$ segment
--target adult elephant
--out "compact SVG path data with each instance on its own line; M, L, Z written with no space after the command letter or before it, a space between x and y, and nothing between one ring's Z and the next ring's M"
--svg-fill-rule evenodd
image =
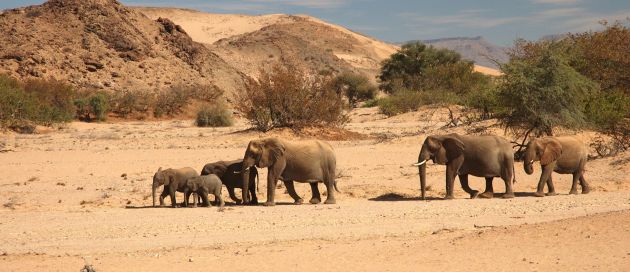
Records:
M508 141L502 137L486 135L482 136L473 136L453 134L446 135L431 135L425 139L416 164L419 169L422 199L425 199L426 187L426 162L430 159L436 164L446 165L446 194L445 199L453 199L453 189L455 176L458 175L463 189L473 198L477 197L492 198L494 193L492 183L494 177L501 177L505 183L506 191L502 198L510 198L514 197L512 185L514 178L514 157L512 147ZM486 191L478 196L478 191L470 189L468 182L468 175L486 178Z
M238 204L242 201L236 197L234 190L235 188L239 188L243 189L241 172L242 170L242 165L243 159L228 161L219 161L206 164L201 171L201 175L215 174L220 178L223 185L225 185L228 191L230 198ZM258 176L257 168L251 168L249 175L249 190L251 202L248 204L258 204L257 196L256 193L257 189L254 183Z
M585 166L587 161L588 151L585 145L575 137L567 136L561 137L547 137L534 139L529 142L525 150L524 163L524 170L529 175L533 174L533 162L540 161L542 171L535 196L542 197L546 195L543 192L545 182L548 186L548 191L547 195L556 195L555 189L552 180L552 172L563 174L573 174L573 179L570 194L577 194L577 183L579 179L582 190L582 194L586 194L590 192L590 188L584 177Z
M336 164L336 158L332 146L327 143L318 140L298 142L292 142L274 138L263 139L250 141L244 155L242 176L243 192L243 202L248 203L248 196L247 192L249 184L250 168L254 166L261 168L268 168L267 185L267 201L262 205L269 206L275 205L274 197L277 180L281 179L285 184L288 192L297 205L304 201L296 192L294 186L294 181L310 183L312 191L312 197L309 203L316 204L322 202L318 188L318 182L323 182L327 190L326 204L332 204L336 203L334 190L337 190L335 178Z
M192 168L188 167L177 169L168 169L162 170L161 166L154 175L153 180L152 188L153 206L155 206L156 191L158 187L164 185L164 189L160 196L160 206L164 206L164 198L170 195L172 207L177 207L176 197L175 196L176 192L184 192L186 185L186 181L190 178L199 176L197 172Z

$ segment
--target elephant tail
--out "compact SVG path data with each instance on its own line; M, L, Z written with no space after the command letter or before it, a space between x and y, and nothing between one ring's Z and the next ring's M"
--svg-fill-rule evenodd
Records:
M338 190L337 184L337 180L335 179L333 184L334 186L335 191L340 192L338 193L342 193Z
M257 170L256 173L256 191L257 193L261 192L259 190L259 175Z

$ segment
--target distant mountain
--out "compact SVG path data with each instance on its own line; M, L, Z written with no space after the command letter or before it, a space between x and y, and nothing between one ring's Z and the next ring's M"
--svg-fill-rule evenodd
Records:
M457 52L461 54L463 58L473 61L478 65L494 68L499 68L493 60L503 63L507 62L509 58L505 52L507 48L489 42L482 37L478 36L479 37L460 37L446 38L427 40L421 40L420 42L431 45L438 48L446 48Z

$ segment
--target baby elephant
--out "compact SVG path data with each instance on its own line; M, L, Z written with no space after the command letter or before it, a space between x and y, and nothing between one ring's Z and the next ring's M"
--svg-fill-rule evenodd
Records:
M188 197L191 193L195 193L201 197L203 206L210 206L208 199L208 194L213 194L215 197L215 201L218 202L219 208L221 208L225 205L221 195L222 193L222 184L220 179L214 174L189 178L186 182L186 186L184 189L185 198L184 199L186 207L188 204ZM194 197L195 201L198 198Z

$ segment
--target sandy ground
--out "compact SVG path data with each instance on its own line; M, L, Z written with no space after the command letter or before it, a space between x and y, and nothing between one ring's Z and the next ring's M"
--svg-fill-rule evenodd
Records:
M331 142L337 153L340 194L336 205L294 205L282 187L277 189L278 205L274 207L235 206L228 199L228 208L221 213L215 208L151 208L150 184L153 173L160 167L193 167L200 170L206 162L240 158L249 139L269 136L245 130L247 125L241 121L231 128L197 128L189 121L134 122L106 124L73 123L59 130L37 135L1 134L0 173L0 263L3 271L76 271L88 263L99 271L130 271L217 270L243 270L410 271L434 268L456 271L479 269L531 271L563 270L629 271L630 267L630 162L628 153L589 162L586 176L595 191L587 195L566 196L570 186L570 176L553 176L560 196L540 198L531 197L540 173L540 168L531 176L525 175L521 163L517 164L516 198L507 200L498 198L504 189L501 181L495 181L496 198L491 200L469 199L460 186L456 186L456 200L440 201L444 193L444 166L428 166L429 201L419 201L417 169L410 166L416 159L422 141L427 134L477 131L502 132L487 122L465 127L445 128L444 109L427 109L391 118L377 114L375 109L359 109L352 112L348 129L368 135L366 140ZM297 191L307 200L311 189L305 184L296 184ZM291 139L300 138L289 131L278 131L270 134ZM483 190L483 179L472 177L471 187ZM260 185L260 198L264 201L266 186L264 181ZM588 142L593 133L579 133ZM266 180L266 170L261 170L261 180Z

